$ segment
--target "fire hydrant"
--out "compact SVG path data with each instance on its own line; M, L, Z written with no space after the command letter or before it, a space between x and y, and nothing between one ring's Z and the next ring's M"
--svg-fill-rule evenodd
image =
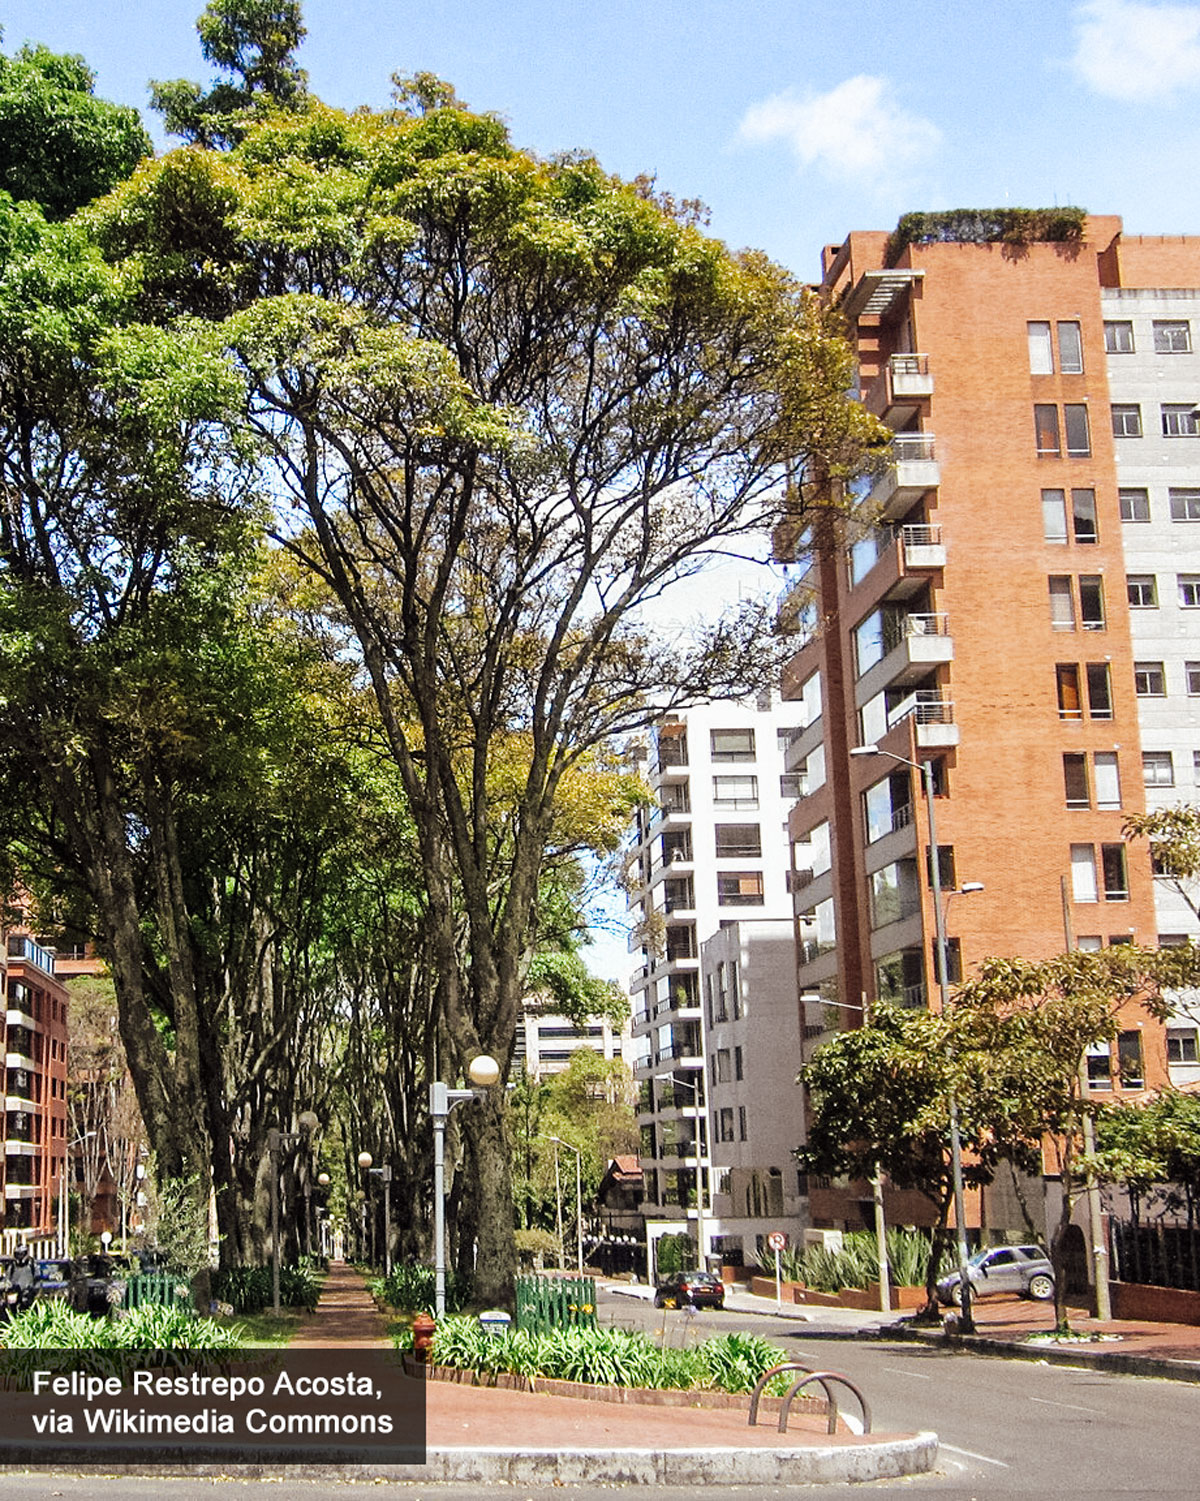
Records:
M436 1320L430 1314L422 1312L416 1315L412 1322L412 1346L414 1357L419 1361L427 1364L437 1326Z

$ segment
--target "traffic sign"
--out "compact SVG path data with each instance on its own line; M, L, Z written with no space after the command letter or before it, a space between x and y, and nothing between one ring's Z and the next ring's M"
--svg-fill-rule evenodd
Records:
M786 1248L788 1241L787 1233L780 1231L769 1232L767 1239L768 1248L774 1251L780 1251Z

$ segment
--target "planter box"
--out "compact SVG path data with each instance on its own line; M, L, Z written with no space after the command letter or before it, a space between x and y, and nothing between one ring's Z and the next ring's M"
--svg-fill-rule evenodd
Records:
M1109 1282L1113 1317L1119 1319L1140 1319L1200 1326L1200 1293L1145 1284Z

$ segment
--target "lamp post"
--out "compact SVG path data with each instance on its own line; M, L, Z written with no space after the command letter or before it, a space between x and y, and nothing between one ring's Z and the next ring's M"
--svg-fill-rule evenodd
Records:
M457 1104L481 1096L486 1089L496 1084L500 1076L500 1064L493 1058L485 1054L472 1059L468 1067L468 1076L476 1087L471 1089L451 1089L440 1080L430 1083L429 1107L433 1126L434 1152L435 1317L442 1318L445 1313L445 1211L444 1192L444 1143L446 1122L451 1111Z
M919 762L871 744L850 749L851 757L883 756L916 770L921 776L926 801L931 884L935 916L935 944L938 987L942 1014L946 1015L949 1005L948 953L937 837L932 760ZM964 1333L974 1332L974 1323L971 1310L971 1286L969 1276L962 1165L962 1152L956 1093L952 1080L948 1082L947 1096L953 1189L959 1259L961 1309L960 1326ZM983 889L979 883L971 883L971 889Z
M370 1214L369 1195L365 1190L360 1190L361 1205L360 1210L360 1250L362 1254L368 1255L370 1264L374 1266L374 1219ZM361 1173L366 1174L369 1186L369 1175L373 1162L373 1157L371 1153L364 1151L358 1154L357 1162ZM369 1215L371 1228L368 1242L367 1227Z
M380 1168L368 1167L370 1175L380 1176L383 1185L384 1197L383 1230L384 1267L385 1277L390 1275L390 1186L392 1179L392 1169L390 1164L386 1163Z
M547 1135L546 1139L573 1152L576 1158L576 1210L577 1270L579 1275L583 1276L583 1240L581 1178L581 1151L569 1143L553 1135Z
M320 1232L319 1239L321 1256L326 1256L330 1254L326 1229L326 1219L328 1212L326 1207L322 1215L322 1206L318 1206L318 1214L322 1216L320 1220ZM317 1176L317 1185L322 1191L323 1198L327 1198L327 1191L331 1181L330 1176L327 1172L322 1171Z

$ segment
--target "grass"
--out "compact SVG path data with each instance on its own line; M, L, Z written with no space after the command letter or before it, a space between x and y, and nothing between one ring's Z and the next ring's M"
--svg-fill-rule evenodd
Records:
M241 1344L246 1348L260 1348L281 1347L288 1346L309 1317L306 1310L283 1308L278 1318L269 1310L253 1314L238 1314L218 1317L215 1321L224 1328L239 1328L244 1334Z

